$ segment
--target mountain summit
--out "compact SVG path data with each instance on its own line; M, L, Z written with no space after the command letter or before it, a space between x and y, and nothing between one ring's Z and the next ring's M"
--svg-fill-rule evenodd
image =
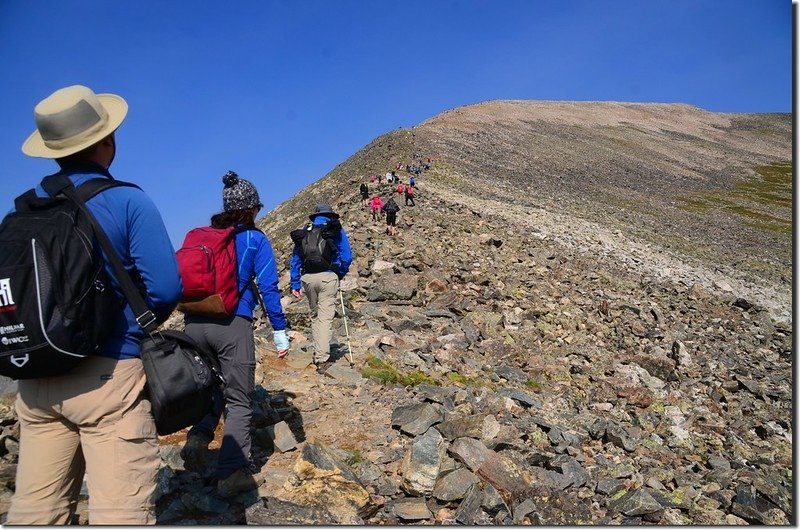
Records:
M793 524L792 321L792 214L791 115L781 114L720 114L685 105L590 102L491 101L450 110L411 128L385 133L259 221L275 248L292 342L289 356L278 360L265 319L256 320L257 365L253 423L254 490L220 499L212 483L212 470L187 471L179 454L186 433L163 437L157 495L159 524L537 524L542 525L625 524ZM349 236L354 256L334 325L333 364L317 372L312 364L308 301L289 296L290 230L301 227L318 202L331 203ZM5 498L10 497L19 433L9 400L0 402ZM375 220L360 200L359 185L364 182L385 200L393 195L400 206L397 237L387 235L383 219ZM407 205L393 184L371 182L370 176L394 171L407 183L414 165L425 169L416 176L415 206ZM85 522L85 500L78 510Z

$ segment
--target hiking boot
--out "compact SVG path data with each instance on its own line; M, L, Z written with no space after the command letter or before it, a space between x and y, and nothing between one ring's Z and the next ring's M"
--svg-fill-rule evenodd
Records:
M313 358L313 363L317 366L321 365L327 362L331 359L331 357L330 353L326 354L325 354L324 358L319 357L315 354Z
M264 478L254 474L255 469L249 466L237 470L227 477L218 481L216 487L218 495L225 498L234 496L243 492L257 489L264 481Z
M199 435L189 435L183 447L179 453L184 462L184 468L189 471L200 472L204 471L207 467L206 458L208 451L208 446L211 440Z
M330 360L327 361L319 363L315 363L317 371L319 374L323 374L327 371L330 366L334 364L334 361Z

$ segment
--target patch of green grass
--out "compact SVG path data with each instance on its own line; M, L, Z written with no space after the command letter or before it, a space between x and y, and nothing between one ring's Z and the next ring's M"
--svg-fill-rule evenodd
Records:
M478 388L485 387L490 388L492 387L491 383L485 380L477 378L470 378L456 372L451 372L447 374L449 380L455 383L473 387Z
M525 383L525 386L529 388L535 392L539 392L543 389L542 388L541 384L537 381L532 379L528 379Z
M354 467L363 462L363 457L360 450L356 449L354 450L346 450L350 454L345 461L349 466Z
M399 372L394 366L373 356L369 356L366 361L367 366L362 368L361 373L363 377L377 379L386 383L399 383L405 386L414 386L425 383L437 385L438 383L435 379L420 371L416 370L406 373Z
M679 208L693 213L704 214L717 210L727 210L743 218L743 225L780 234L791 235L792 231L791 209L792 205L792 165L788 163L774 163L766 166L754 166L753 170L759 176L735 183L733 190L722 192L703 192L677 198Z

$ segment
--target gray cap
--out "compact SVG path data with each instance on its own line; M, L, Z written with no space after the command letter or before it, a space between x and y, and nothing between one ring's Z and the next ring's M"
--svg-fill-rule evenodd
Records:
M308 217L313 220L316 215L324 215L330 218L334 219L338 219L339 215L334 212L329 204L325 203L319 203L315 208L314 212Z
M222 179L225 186L223 192L223 207L224 211L240 210L258 207L263 207L256 189L252 183L239 177L234 171L228 171Z

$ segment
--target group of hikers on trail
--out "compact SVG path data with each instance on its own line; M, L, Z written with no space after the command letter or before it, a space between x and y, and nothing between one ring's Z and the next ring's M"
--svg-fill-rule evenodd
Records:
M270 240L254 224L263 205L254 184L229 170L222 178L222 211L211 216L209 226L192 229L176 255L157 207L137 185L115 180L109 172L117 150L115 135L129 108L122 96L96 93L79 84L55 91L34 107L36 129L21 146L25 155L54 160L60 170L18 198L0 226L0 373L19 379L16 406L20 427L20 445L14 492L6 524L74 524L84 473L88 476L89 524L156 524L154 496L160 462L154 389L143 355L148 340L164 348L175 347L154 331L178 307L184 311L186 342L214 355L223 384L213 388L213 400L205 416L192 426L181 452L187 470L215 469L216 492L226 497L252 487L257 465L252 461L250 427L256 363L252 312L259 303L271 325L278 358L289 352L288 322L281 306L276 257ZM353 258L348 238L331 206L319 203L304 227L292 232L291 293L296 299L306 295L312 315L313 361L318 367L329 361L332 318L340 281L348 272ZM224 432L216 464L207 461L208 448L224 410ZM63 318L54 301L65 284L75 285L70 313ZM51 259L50 248L59 248L66 259ZM210 283L217 286L209 296L199 295ZM86 234L95 238L94 249L86 247ZM70 352L60 341L69 341L76 348ZM48 219L69 219L73 222L44 222Z
M398 213L400 208L393 196L394 192L403 196L406 206L415 206L415 198L417 185L416 178L423 170L431 169L432 160L429 156L426 162L422 163L422 156L417 152L415 159L420 160L420 164L406 164L405 169L410 173L408 184L403 184L401 176L397 174L404 166L401 162L397 162L396 169L386 173L383 177L379 174L369 174L369 180L371 184L380 186L384 183L393 186L396 182L398 186L388 189L389 198L384 203L379 194L375 193L370 201L370 187L365 181L358 186L362 204L370 209L373 225L385 216L387 228L386 233L392 237L398 234L396 226Z

